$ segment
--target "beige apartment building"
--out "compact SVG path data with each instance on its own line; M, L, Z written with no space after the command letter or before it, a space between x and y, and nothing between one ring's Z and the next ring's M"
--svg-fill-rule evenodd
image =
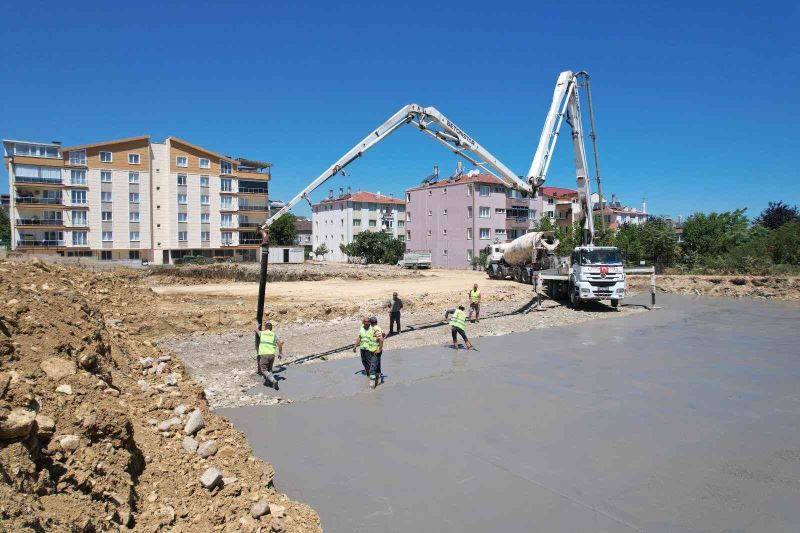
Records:
M258 227L268 216L268 183L271 178L270 163L226 156L171 136L161 143L151 141L149 135L67 147L60 144L4 140L4 159L9 173L12 250L59 255L67 257L94 257L101 260L143 260L165 265L187 255L230 258L238 260L257 260L259 246Z

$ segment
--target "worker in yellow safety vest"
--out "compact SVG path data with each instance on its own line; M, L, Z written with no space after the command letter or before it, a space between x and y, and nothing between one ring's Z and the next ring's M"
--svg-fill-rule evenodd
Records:
M470 305L469 318L471 322L479 321L480 309L481 298L481 294L478 288L478 284L474 284L473 289L469 293ZM475 314L475 318L473 321L473 311Z
M457 340L457 335L460 335L463 340L467 349L474 348L466 336L466 321L467 319L464 306L460 304L456 310L448 310L445 315L446 319L449 317L449 324L451 328L453 347L456 351L459 347Z
M276 354L281 358L283 350L283 341L279 339L273 329L273 325L270 321L266 321L263 331L257 324L256 332L259 337L257 360L258 374L264 376L264 385L272 386L275 390L279 390L278 380L272 372Z
M379 350L380 343L375 335L375 331L372 329L369 316L362 319L362 325L353 347L353 351L360 350L362 365L364 370L364 374L369 378L370 374L370 367L372 355Z
M378 345L375 351L372 352L368 374L370 378L370 384L371 388L376 388L382 377L381 364L384 342L386 336L382 329L378 324L378 320L376 316L371 316L370 319L371 328L374 337L377 341Z

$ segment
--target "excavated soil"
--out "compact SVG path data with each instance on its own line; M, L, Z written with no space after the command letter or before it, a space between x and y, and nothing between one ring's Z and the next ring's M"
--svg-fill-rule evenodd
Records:
M733 297L737 298L746 297L794 301L800 300L800 277L792 276L743 276L687 275L668 275L657 275L657 291L667 293ZM650 282L649 277L629 276L628 281L629 290L642 292L649 289Z
M136 323L146 308L157 309L157 295L135 283L131 273L93 273L79 268L48 265L36 260L27 263L0 261L0 531L287 531L304 532L321 531L318 515L306 505L293 502L273 488L273 468L253 456L246 440L227 420L211 412L202 389L186 375L183 365L138 333L141 328Z

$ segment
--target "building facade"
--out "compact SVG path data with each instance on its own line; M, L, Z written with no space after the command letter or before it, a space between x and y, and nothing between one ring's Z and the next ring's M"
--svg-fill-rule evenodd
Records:
M497 177L472 172L458 177L426 184L406 190L406 248L410 251L431 251L432 266L444 268L468 268L481 251L491 244L511 240L531 230L541 213L542 197L524 198L516 190L507 188Z
M611 201L601 203L599 197L596 193L592 195L595 216L602 216L607 227L612 230L616 230L621 226L627 224L632 224L636 225L643 224L647 221L650 215L647 212L646 202L643 201L641 209L625 206L618 200L616 194L612 194Z
M307 253L312 252L313 245L312 226L312 222L304 217L297 217L295 221L295 228L297 235L295 242L298 246L302 246Z
M541 190L543 217L549 219L551 223L558 226L563 229L575 223L580 221L582 212L580 204L578 200L578 192L572 189L556 187L542 187Z
M363 191L346 193L341 188L339 196L334 196L333 189L329 191L328 198L312 206L312 238L314 250L324 243L328 251L324 259L340 262L346 262L348 258L340 249L340 245L351 243L356 235L363 231L384 231L401 240L405 240L405 226L406 218L404 201L394 197Z
M171 136L161 143L152 142L148 135L130 138L66 147L59 144L4 140L4 147L11 191L12 248L19 251L56 254L64 256L90 256L102 260L145 260L158 264L170 263L187 255L255 260L260 242L256 231L268 214L268 185L271 164L225 156Z

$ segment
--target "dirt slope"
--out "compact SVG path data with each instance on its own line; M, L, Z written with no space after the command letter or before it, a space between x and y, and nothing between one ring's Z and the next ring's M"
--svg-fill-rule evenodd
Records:
M272 487L273 467L253 457L245 438L224 419L210 412L201 388L187 378L182 365L136 334L125 311L128 302L135 302L134 308L142 309L153 296L150 290L129 285L124 275L91 272L35 262L27 263L0 262L0 531L290 531L303 532L320 531L319 518L311 508L291 501Z

